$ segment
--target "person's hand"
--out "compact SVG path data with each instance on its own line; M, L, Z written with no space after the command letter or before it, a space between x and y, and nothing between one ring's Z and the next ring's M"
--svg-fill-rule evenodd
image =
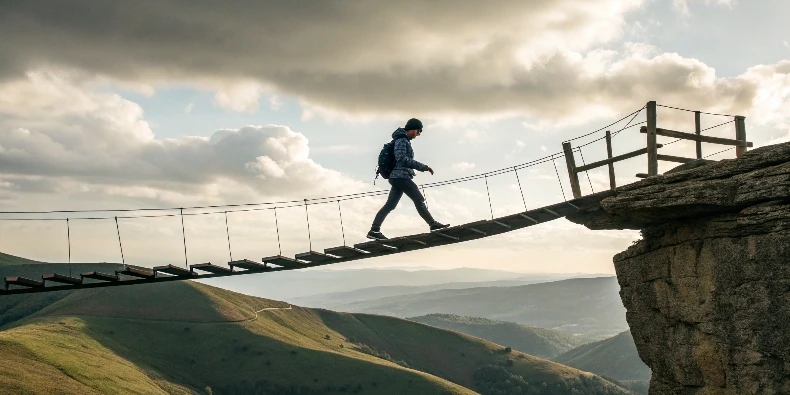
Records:
M434 171L429 165L428 170L433 176L434 172Z

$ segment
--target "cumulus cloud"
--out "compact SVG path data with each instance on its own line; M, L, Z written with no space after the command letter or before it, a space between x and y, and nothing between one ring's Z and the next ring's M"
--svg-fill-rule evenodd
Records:
M271 196L310 195L363 188L360 184L337 172L320 166L310 159L308 141L305 136L282 125L245 126L241 128L215 131L210 137L189 136L175 139L157 139L144 119L142 109L136 104L117 95L97 92L89 87L54 73L31 72L24 78L0 84L0 166L3 170L0 179L5 191L36 192L35 180L46 180L51 187L78 192L87 188L101 194L117 195L122 193L161 200L174 199L184 195L209 198L225 193L232 197Z
M452 164L452 168L457 171L463 172L474 169L475 168L475 164L473 163L463 162L460 162Z
M679 13L684 16L690 16L691 14L689 3L692 2L697 2L702 3L707 6L713 5L718 6L733 7L737 0L672 0L673 9Z

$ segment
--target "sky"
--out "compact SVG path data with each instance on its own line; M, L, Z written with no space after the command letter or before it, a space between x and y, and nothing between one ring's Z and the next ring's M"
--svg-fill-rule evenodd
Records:
M705 112L746 116L747 137L757 147L790 140L790 4L786 1L689 0L373 1L253 1L199 2L168 0L147 2L37 1L0 3L0 211L95 210L184 207L293 201L282 205L264 205L194 210L145 211L38 214L0 214L0 251L39 260L61 262L121 261L143 266L251 259L361 242L384 196L308 205L310 238L303 199L389 189L385 180L373 181L378 150L412 116L424 121L424 133L412 142L417 158L437 172L418 174L414 181L423 185L520 165L562 151L561 142L594 131L626 117L608 129L617 132L646 101ZM635 230L591 231L563 219L474 242L336 265L340 269L368 267L476 267L524 272L613 273L612 257L640 237ZM438 220L458 224L536 208L570 198L563 157L499 176L425 189L428 206ZM390 237L427 231L411 203L406 198L381 228ZM659 107L658 127L693 132L692 113ZM606 156L601 131L572 142L584 146L575 161L588 163ZM633 126L618 134L613 143L615 155L644 147L644 136ZM637 181L635 173L646 172L646 158L640 157L616 164L618 186ZM608 189L608 175L604 167L581 176L583 194ZM694 145L679 141L662 149L665 154L694 156ZM703 153L711 159L732 159L734 151L719 153L721 146L703 145ZM734 138L733 123L706 130L709 135ZM703 129L728 122L732 117L703 115ZM124 218L157 213L165 217ZM631 123L644 121L644 110ZM662 162L659 171L673 167Z

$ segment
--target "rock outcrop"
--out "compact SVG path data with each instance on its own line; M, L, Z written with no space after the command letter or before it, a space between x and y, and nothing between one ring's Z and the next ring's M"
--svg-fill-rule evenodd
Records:
M729 160L651 178L617 189L615 195L602 201L601 206L569 217L573 221L594 229L640 229L643 239L613 258L629 325L641 358L652 368L651 394L790 394L790 147L789 143L752 150L737 160Z

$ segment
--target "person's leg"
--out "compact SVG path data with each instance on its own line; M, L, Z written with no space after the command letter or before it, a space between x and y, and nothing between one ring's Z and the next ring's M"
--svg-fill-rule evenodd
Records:
M410 179L399 179L397 182L400 189L413 201L418 212L428 225L432 225L436 223L425 204L425 200L419 190L419 187Z
M399 201L403 194L403 192L393 181L398 179L389 179L390 183L392 186L387 200L383 207L379 211L375 217L373 223L371 227L371 231L379 232L380 228L388 214L395 209Z

